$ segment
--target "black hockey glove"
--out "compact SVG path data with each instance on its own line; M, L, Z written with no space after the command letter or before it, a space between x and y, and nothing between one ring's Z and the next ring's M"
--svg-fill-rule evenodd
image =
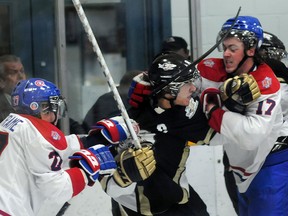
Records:
M244 114L246 110L246 106L257 99L261 96L260 90L258 86L257 82L252 75L245 74L241 74L241 75L233 77L228 79L220 86L221 98L224 104L228 110L239 113Z
M151 143L145 141L144 146L141 142L142 148L138 149L129 148L120 153L120 155L116 156L117 168L113 175L114 181L122 187L125 187L129 185L133 182L138 182L147 179L155 171L156 167L156 162L154 156L154 152L153 152Z

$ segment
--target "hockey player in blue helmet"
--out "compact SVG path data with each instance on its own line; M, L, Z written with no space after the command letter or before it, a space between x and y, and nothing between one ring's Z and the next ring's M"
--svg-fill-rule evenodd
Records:
M235 25L223 41L220 48L223 52L223 58L212 58L206 59L199 63L197 67L202 77L202 86L207 99L216 94L207 89L213 87L219 88L223 106L219 106L215 101L204 101L203 106L206 113L208 113L208 123L217 133L210 143L210 145L222 145L230 164L227 169L232 172L237 186L238 206L239 210L238 214L242 216L253 215L284 215L288 210L288 203L287 184L279 184L279 182L288 182L288 175L286 171L288 163L288 157L287 144L279 145L276 141L281 135L280 133L283 127L283 118L281 106L281 95L280 84L272 70L263 60L260 55L259 50L263 42L263 31L260 23L257 18L249 16L241 16L237 18ZM248 78L255 80L260 91L260 95L256 97L248 104L243 103L243 98L235 97L235 93L240 92L239 87L242 86L242 81ZM229 30L235 18L231 18L224 23L219 33L220 36Z
M98 138L91 136L81 138L74 134L64 136L62 131L55 126L59 117L63 115L66 109L65 104L58 88L52 83L46 80L39 78L33 78L21 81L17 84L12 93L12 105L15 109L16 113L10 113L0 124L0 150L1 154L0 165L1 172L0 181L0 214L9 215L36 215L46 205L46 201L51 199L52 204L55 215L64 203L84 190L87 185L92 186L98 179L99 175L104 174L113 174L116 167L116 163L113 156L106 145L104 145L102 136Z
M139 178L144 179L155 171L155 161L153 155L153 150L146 148L125 150L121 152L122 157L118 159L118 167L107 145L117 144L128 137L129 133L123 120L107 119L98 122L87 136L66 135L54 125L59 117L63 116L65 109L65 103L56 85L46 80L39 78L33 78L18 82L12 94L12 103L17 113L12 113L0 123L0 132L1 136L0 143L1 160L0 167L2 175L0 177L0 213L7 215L23 215L23 211L28 215L35 215L45 209L46 201L50 199L49 205L53 206L54 216L64 203L84 190L86 186L93 186L100 176L106 175L110 177L114 174L116 166L123 171L123 176L132 181Z
M283 116L284 119L287 119L288 113L288 99L287 94L288 84L287 86L288 80L288 70L284 63L280 60L287 57L287 53L285 47L282 41L275 35L269 32L264 31L263 38L263 42L258 52L265 62L265 63L269 65L277 77L280 82L281 86L281 104ZM224 170L224 177L227 190L228 193L233 205L236 212L239 212L238 207L238 201L237 188L233 174L230 170L229 162L226 153L223 158ZM277 141L283 148L288 142L287 136L282 136L277 139ZM285 121L282 128L285 135L285 129L287 122ZM276 145L276 149L280 147Z

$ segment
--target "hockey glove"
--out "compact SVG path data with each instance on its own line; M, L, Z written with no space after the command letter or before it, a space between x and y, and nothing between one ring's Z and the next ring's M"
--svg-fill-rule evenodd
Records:
M90 130L88 135L90 136L100 131L106 140L113 144L117 144L121 141L123 141L127 139L130 135L129 131L125 123L123 118L121 116L117 116L109 119L105 119L97 122L95 126L92 126L92 129ZM134 131L138 134L140 130L138 123L132 119L130 119L133 127Z
M86 174L88 179L88 185L91 186L96 182L99 176L99 174L105 175L109 175L113 174L116 168L116 163L112 155L107 147L103 145L99 144L91 147L87 149L83 149L74 153L73 155L68 158L71 159L70 163L70 167L78 167L85 171Z
M129 103L132 107L137 108L144 104L145 99L152 93L152 90L150 82L148 80L148 76L146 72L144 72L134 77L133 79L128 93Z
M244 74L239 75L241 76L236 76L232 78L227 79L220 87L221 94L221 98L224 104L227 108L228 110L239 113L244 114L246 110L246 106L257 99L261 96L260 90L258 86L257 82L252 75Z
M220 94L220 90L219 90L216 88L206 88L201 94L200 101L202 105L203 109L203 111L208 119L210 119L212 111L214 111L217 107L221 107L222 105ZM210 104L212 104L215 106L211 109L208 109L208 105Z
M148 178L155 171L156 167L156 162L154 156L154 152L153 152L151 144L147 142L144 146L142 142L143 147L140 149L134 149L130 148L124 151L116 157L117 165L117 169L114 173L113 177L116 183L118 183L121 187L125 187L129 185L133 182L137 182L142 181Z

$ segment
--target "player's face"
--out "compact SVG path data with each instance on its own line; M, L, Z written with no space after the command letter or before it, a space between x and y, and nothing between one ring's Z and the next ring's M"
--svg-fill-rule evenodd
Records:
M176 98L174 102L175 105L188 106L189 104L190 99L192 98L192 95L195 91L196 93L197 88L195 87L193 83L185 83L179 90L179 91Z
M51 111L49 112L44 112L44 113L42 112L40 113L42 121L43 120L51 123L55 123L53 124L56 125L58 121L58 119L56 119L56 115L52 112Z
M244 44L236 37L229 37L223 41L223 58L226 72L228 73L232 73L233 72L237 69L238 65L244 57Z
M26 75L24 71L24 68L21 62L6 62L5 64L4 62L6 74L7 73L5 81L5 85L4 89L5 93L10 94L18 82L22 80L26 79Z

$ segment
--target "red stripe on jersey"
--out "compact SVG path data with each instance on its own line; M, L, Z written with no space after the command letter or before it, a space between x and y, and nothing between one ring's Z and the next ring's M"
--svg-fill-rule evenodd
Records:
M67 170L66 171L69 175L72 183L73 193L72 197L76 196L77 195L84 189L86 185L85 178L83 174L83 173L80 168L75 167Z
M78 135L76 135L80 145L80 149L84 149L84 145L82 141Z
M211 128L213 128L216 132L220 133L221 129L222 119L223 121L223 116L225 112L225 111L220 108L217 109L212 112L210 120L208 122Z
M227 74L225 70L225 65L224 67L223 59L217 58L208 58L210 59L205 59L200 62L197 67L202 77L215 82L222 82L226 80L227 78Z
M56 148L60 150L63 150L67 148L67 143L65 137L65 136L61 130L60 130L55 126L53 124L30 115L20 115L23 117L28 119L41 134L48 142Z
M280 83L273 71L267 64L262 64L257 67L257 70L251 72L250 74L254 77L258 84L261 94L273 94L280 90Z
M11 216L11 215L1 210L0 211L0 215L3 216Z
M254 173L250 173L246 172L247 171L243 168L241 167L231 166L230 164L231 169L235 171L238 171L242 173L242 176L249 176L253 174Z

